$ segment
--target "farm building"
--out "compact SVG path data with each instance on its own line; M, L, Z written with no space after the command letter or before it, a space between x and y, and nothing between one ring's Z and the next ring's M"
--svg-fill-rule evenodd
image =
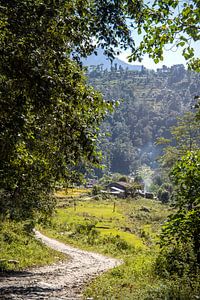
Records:
M131 189L131 184L130 184L126 182L113 182L108 185L107 186L107 191L108 189L111 193L121 195L119 196L127 197L129 193L130 187Z
M110 192L110 194L116 195L120 197L134 196L139 195L145 198L149 199L153 199L154 197L153 193L145 192L139 189L134 189L134 186L133 188L132 184L125 182L113 182L107 185L107 190L111 191Z

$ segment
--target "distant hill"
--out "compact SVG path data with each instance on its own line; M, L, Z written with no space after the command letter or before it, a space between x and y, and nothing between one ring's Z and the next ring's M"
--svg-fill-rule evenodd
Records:
M100 146L103 154L103 163L107 169L102 172L129 174L139 169L142 165L146 165L152 168L158 168L158 157L162 152L164 145L157 145L157 139L163 137L168 140L172 138L169 128L177 124L177 117L182 115L186 112L191 111L191 107L195 105L194 95L198 95L200 88L200 74L186 70L183 65L179 64L171 67L164 66L156 71L152 70L144 69L140 72L128 71L116 71L115 68L111 71L106 72L102 70L92 71L88 72L88 83L103 94L104 99L109 100L114 102L119 100L119 106L115 108L114 112L106 118L102 126L102 133L109 132L109 137L102 134L102 138ZM195 129L192 133L195 134Z
M89 56L85 59L82 59L82 62L84 66L93 66L102 65L102 67L104 70L106 69L110 70L111 68L111 63L109 59L103 54L103 50L99 49L98 49L97 53L98 53L97 55L93 54ZM132 65L121 60L117 58L116 57L112 63L113 68L117 63L117 67L118 69L120 65L123 69L127 69L133 71L141 71L142 66L138 65Z

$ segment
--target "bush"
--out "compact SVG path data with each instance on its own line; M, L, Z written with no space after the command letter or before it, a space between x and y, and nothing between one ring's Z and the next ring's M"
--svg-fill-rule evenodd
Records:
M170 199L170 195L169 191L165 190L164 191L161 187L158 192L158 195L157 196L160 201L165 204L166 203L168 203Z
M98 195L100 192L102 188L102 187L98 185L94 185L92 189L92 195Z
M162 300L174 300L172 299L181 300L194 300L199 299L200 291L200 278L199 276L195 278L190 278L186 276L182 278L181 279L177 277L172 277L163 284L161 284L156 287L150 287L147 292L148 296L144 298L146 299L144 300L153 300L157 299Z
M75 227L75 231L74 231L75 233L88 235L91 231L91 230L95 228L95 224L93 223L89 223L85 224L77 224Z
M175 240L172 244L167 247L166 246L161 249L161 251L157 258L155 267L156 273L164 277L169 277L175 275L179 276L180 277L187 276L191 276L191 274L195 274L198 273L198 268L196 268L196 255L193 249L194 249L192 242L182 243L176 243Z
M105 244L111 244L115 246L116 250L120 251L129 250L130 250L131 246L124 240L118 235L115 236L111 235L107 235L109 236L106 236L102 239L102 243Z

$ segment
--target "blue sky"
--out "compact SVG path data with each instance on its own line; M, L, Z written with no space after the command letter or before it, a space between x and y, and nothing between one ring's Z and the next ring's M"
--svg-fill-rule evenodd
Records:
M174 45L170 44L165 46L164 55L164 60L157 64L155 64L153 60L148 57L148 55L145 56L142 62L143 63L136 62L131 64L142 65L143 65L147 68L152 69L156 69L162 67L162 65L165 65L169 67L176 64L182 64L186 65L186 62L184 58L181 53L183 49L181 48L171 47ZM138 46L142 39L143 35L144 34L138 35L136 28L134 31L130 26L129 28L132 33L132 37L133 37L136 44L136 46ZM200 40L195 42L191 39L190 45L194 48L195 52L195 57L200 57ZM173 11L173 8L172 11L172 16L176 16L183 7L183 2L188 2L186 1L180 1L177 8ZM126 58L131 53L127 51L122 53L118 56L122 61L128 62ZM153 4L154 0L144 0L144 3L151 5ZM187 38L191 38L186 35L187 34L181 33L181 35L183 35ZM132 22L128 21L128 24ZM172 48L172 50L169 49Z
M151 69L156 69L162 67L162 65L165 65L169 67L176 64L182 64L186 65L186 63L184 57L181 55L182 49L177 49L173 48L173 50L170 50L170 44L169 46L165 46L166 50L164 50L164 60L157 64L156 65L152 59L151 59L146 55L141 63L137 62L131 64L142 65L144 65L146 68ZM199 57L200 55L200 41L196 41L198 42L193 43L193 48L194 46L196 56ZM120 54L118 57L122 60L126 62L127 62L127 59L126 59L129 54L129 52L128 51Z

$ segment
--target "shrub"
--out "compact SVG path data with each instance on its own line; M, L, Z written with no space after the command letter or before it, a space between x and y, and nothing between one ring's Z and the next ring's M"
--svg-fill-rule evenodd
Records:
M92 189L92 195L98 195L100 192L102 188L102 187L98 185L94 185Z
M105 244L111 244L115 246L116 250L121 251L128 250L132 247L129 244L118 235L115 236L111 235L107 235L109 236L105 236L102 240L102 243Z
M182 276L186 275L190 276L192 274L196 274L198 271L196 267L196 257L193 246L192 242L182 243L174 241L173 241L171 245L163 247L163 248L157 258L156 263L155 270L156 268L156 273L164 277L169 277L173 275L177 275L180 277L184 277Z
M147 297L145 297L145 300L153 300L157 299L162 300L171 300L175 299L180 300L194 300L199 299L200 291L200 278L198 277L194 278L190 278L186 276L182 278L181 279L177 277L171 277L170 279L163 283L155 287L149 287L148 291L147 292Z
M165 190L164 191L161 187L158 191L158 195L157 196L159 200L163 203L168 203L170 199L170 195L169 191Z

